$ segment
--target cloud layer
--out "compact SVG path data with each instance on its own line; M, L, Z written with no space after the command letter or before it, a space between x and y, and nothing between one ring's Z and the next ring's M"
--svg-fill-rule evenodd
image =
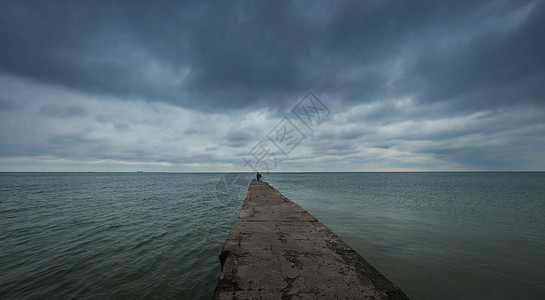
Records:
M545 170L545 38L545 4L537 1L459 1L451 3L430 2L362 1L232 2L216 4L186 1L139 2L135 1L77 3L69 1L3 1L0 16L0 170L102 170L247 171L242 160L259 140L278 156L278 171L456 170ZM303 125L289 110L312 89L332 113L312 130ZM286 116L307 136L288 156L282 154L266 136Z

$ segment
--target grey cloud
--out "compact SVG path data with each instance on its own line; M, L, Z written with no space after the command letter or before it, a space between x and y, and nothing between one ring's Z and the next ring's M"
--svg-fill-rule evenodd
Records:
M266 140L266 135L290 110L308 90L313 90L331 109L331 116L311 132L286 161L302 168L305 160L320 161L320 166L352 169L356 166L457 167L471 165L484 169L528 167L542 153L545 79L545 3L534 1L426 1L410 2L388 1L329 1L265 2L241 1L211 3L200 1L96 1L90 2L60 1L0 1L0 102L2 155L6 157L23 156L45 156L81 159L107 159L131 162L187 164L240 164L241 158L259 140ZM42 98L39 92L27 93L33 89L51 94ZM406 160L412 154L417 160Z
M240 147L249 145L252 142L256 141L256 137L248 132L246 131L233 131L229 133L228 133L226 137L227 145L233 147Z
M17 108L17 104L10 101L8 101L2 98L0 98L0 111L11 111Z
M452 107L471 110L471 94L489 87L538 76L538 82L543 82L544 53L544 4L538 3L518 27L508 32L493 32L475 36L453 53L438 52L438 43L450 36L469 34L477 27L486 26L486 20L507 16L529 5L529 1L508 2L460 1L450 3L421 1L417 3L360 1L335 2L325 1L295 3L285 2L235 2L210 4L199 2L167 2L160 4L145 2L101 2L83 3L67 1L29 2L7 1L0 15L0 40L3 46L0 64L1 70L92 93L141 98L151 101L164 101L191 108L214 111L247 107L281 107L311 88L336 93L347 103L376 101L378 97L414 95L422 102L453 101ZM493 97L492 101L478 101L478 108L512 104L512 98ZM519 101L540 101L537 96L543 93L542 85L533 85ZM406 61L395 76L391 74L397 60Z
M71 144L78 143L76 144L87 143L93 143L97 141L88 138L83 135L75 134L69 134L67 135L55 135L47 139L50 143L63 146L67 144Z
M70 117L85 116L88 114L87 110L79 106L73 105L62 105L55 103L52 103L41 106L40 109L39 114L46 116L53 117L65 118Z
M416 95L419 100L426 103L440 101L451 101L451 110L473 111L483 109L506 106L512 106L522 103L540 103L545 90L543 86L534 82L545 82L545 59L541 53L545 53L545 43L541 37L545 34L545 5L540 2L533 9L526 20L521 21L520 25L506 32L501 31L488 33L471 37L467 44L456 49L457 45L452 46L456 48L452 53L446 52L423 51L412 69L407 70L411 79L406 81L407 85L406 90L419 91ZM491 11L484 17L492 17L496 14L508 14L513 12L505 9L497 11ZM524 89L520 85L514 89L505 89L505 85L515 85L523 83ZM498 93L495 89L500 89L502 93Z

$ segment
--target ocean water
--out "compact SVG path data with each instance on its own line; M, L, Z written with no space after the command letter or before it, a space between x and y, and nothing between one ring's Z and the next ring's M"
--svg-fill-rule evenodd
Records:
M218 255L243 201L252 174L120 173L0 173L0 299L134 299L147 298L170 299L208 299L212 296L220 270ZM288 198L305 208L349 244L389 279L400 286L411 299L545 299L545 173L272 173L263 177Z

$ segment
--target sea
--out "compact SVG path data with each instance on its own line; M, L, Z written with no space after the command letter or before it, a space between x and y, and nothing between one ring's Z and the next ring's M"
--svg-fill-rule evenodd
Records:
M219 253L240 209L253 173L7 173L0 173L0 299L211 299L220 273ZM339 236L412 299L545 299L545 173L537 172L439 173L263 173L263 178L287 197L304 208Z

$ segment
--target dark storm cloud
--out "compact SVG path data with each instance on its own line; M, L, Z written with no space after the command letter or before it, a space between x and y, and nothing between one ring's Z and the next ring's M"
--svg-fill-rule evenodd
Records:
M289 111L311 89L330 107L331 115L317 127L305 132L309 137L281 161L291 170L355 170L410 169L449 170L544 169L545 113L545 2L535 1L233 1L212 3L201 1L0 1L0 167L3 159L9 166L18 159L39 157L42 166L62 160L82 166L114 163L124 168L152 165L160 170L171 164L186 170L228 170L243 168L242 159L259 140L267 141L266 135L286 115L306 130Z
M429 83L432 87L419 90L418 98L427 102L446 100L456 100L456 107L476 110L497 106L517 104L521 102L532 103L543 103L543 96L545 92L545 59L543 55L545 51L545 4L541 1L529 14L527 18L518 27L507 30L499 30L495 32L493 27L487 32L473 37L458 51L450 53L425 53L428 57L422 57L411 73L417 81ZM501 14L514 13L505 9L491 12L485 17L492 18L502 18ZM496 26L501 28L502 24L496 23L487 26ZM519 7L508 7L513 10L524 10ZM504 22L515 22L515 20L504 20Z
M545 61L542 54L545 50L545 4L527 1L507 2L490 1L416 2L381 1L223 2L211 4L202 2L94 1L85 3L70 1L4 1L0 15L0 67L3 71L92 93L109 94L126 98L136 97L151 101L164 101L185 107L207 110L233 109L258 105L278 106L283 108L311 88L324 93L334 94L347 103L371 102L386 97L415 96L420 103L448 102L452 108L449 112L487 107L510 105L515 101L533 103L542 101ZM511 85L500 94L494 89L499 85Z

